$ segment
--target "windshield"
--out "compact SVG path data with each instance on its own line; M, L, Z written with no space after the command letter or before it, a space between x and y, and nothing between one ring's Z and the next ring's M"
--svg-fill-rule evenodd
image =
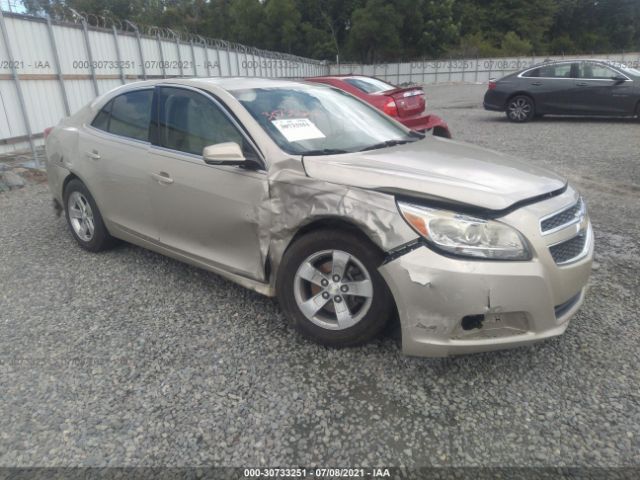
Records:
M326 86L298 85L300 86L238 90L231 92L283 151L288 153L302 155L326 155L344 153L387 147L420 139L424 136L415 132L409 132L382 113L370 106L339 90Z
M343 79L347 83L355 87L364 92L369 94L382 92L396 89L394 86L375 78L365 77L347 77Z

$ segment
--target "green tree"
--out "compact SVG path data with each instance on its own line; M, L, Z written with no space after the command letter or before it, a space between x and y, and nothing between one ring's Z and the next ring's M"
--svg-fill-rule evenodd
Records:
M420 57L517 55L561 53L599 53L626 50L637 50L640 43L640 0L306 0L23 0L27 13L55 15L69 7L90 16L91 21L100 16L187 31L207 36L237 41L245 44L322 59L335 60L338 54L342 60L374 61L408 59Z
M301 15L297 8L294 0L266 0L264 5L265 13L264 23L266 27L265 38L267 48L289 53L293 53L297 48L297 43L300 39L298 27L301 19Z
M351 28L349 34L349 45L352 55L363 61L368 62L397 58L402 55L399 49L401 43L400 39L402 19L392 4L388 4L382 0L368 0L365 6L354 10L351 19Z
M454 45L458 44L460 40L460 24L454 20L454 0L427 0L421 9L423 20L423 29L419 45L421 54L425 54L433 57L437 57Z
M258 46L265 44L265 29L264 18L265 14L263 4L258 0L232 0L229 7L229 24L228 31L230 39L247 45Z
M533 49L532 44L527 40L522 39L514 32L510 30L503 38L501 44L501 53L504 55L511 55L515 56L532 54Z

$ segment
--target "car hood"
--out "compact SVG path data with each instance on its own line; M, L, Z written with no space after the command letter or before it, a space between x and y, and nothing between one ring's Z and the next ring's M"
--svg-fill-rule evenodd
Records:
M496 211L506 209L517 203L562 189L567 184L563 178L547 170L529 165L502 153L462 143L430 136L422 140L398 146L369 151L328 156L307 156L302 158L307 176L328 182L384 191L395 194L423 198Z

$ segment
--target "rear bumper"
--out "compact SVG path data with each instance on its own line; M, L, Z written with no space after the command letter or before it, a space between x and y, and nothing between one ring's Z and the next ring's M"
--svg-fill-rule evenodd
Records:
M410 117L402 117L397 118L402 124L411 129L424 132L431 131L437 127L439 135L447 138L451 138L451 134L448 125L443 119L436 115L427 114L429 115L420 114Z
M484 103L483 101L483 106L485 110L492 111L504 112L505 110L504 106L501 106L490 104L485 101Z
M499 91L495 89L491 90L487 90L487 91L484 97L483 105L485 110L494 111L504 112L507 99L505 93Z

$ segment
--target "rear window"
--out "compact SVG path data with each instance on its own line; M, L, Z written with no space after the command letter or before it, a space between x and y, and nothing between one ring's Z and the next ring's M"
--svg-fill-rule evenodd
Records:
M104 131L108 131L108 127L110 115L110 110L113 102L113 101L108 102L93 120L92 125L94 127Z
M153 89L130 92L120 95L112 100L97 114L92 123L95 128L114 134L142 141L148 141L148 136L153 95Z
M392 90L396 88L392 85L380 80L375 78L363 77L346 77L344 81L365 93L375 93Z

